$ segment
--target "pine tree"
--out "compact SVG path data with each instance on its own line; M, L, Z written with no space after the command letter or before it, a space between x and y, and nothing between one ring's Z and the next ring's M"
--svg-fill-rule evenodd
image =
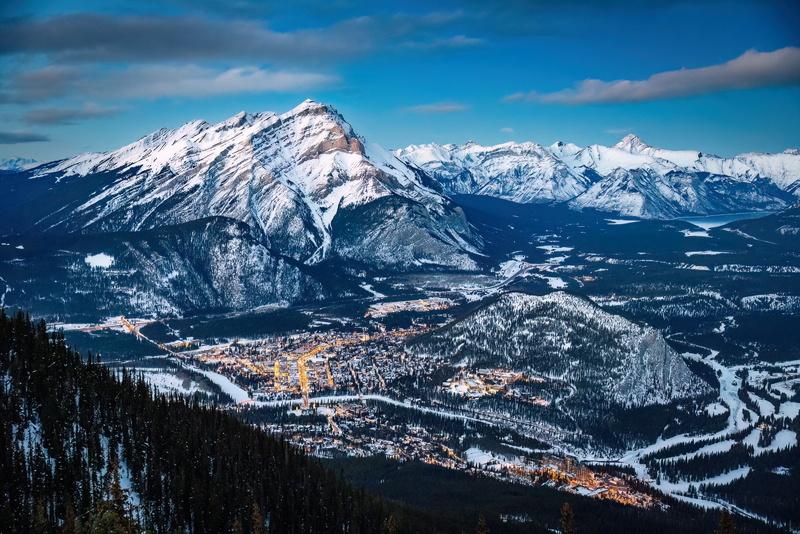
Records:
M485 518L483 514L480 514L476 528L476 534L489 534L490 530L486 524Z
M108 477L106 494L97 504L95 513L88 520L84 532L88 534L139 534L141 530L137 522L133 519L131 511L127 505L126 492L121 488L118 463L114 460L109 464L107 477Z
M384 520L382 527L382 532L386 534L397 534L397 528L395 518L393 514Z
M65 517L62 527L62 534L76 534L76 519L74 509L72 505L68 504L66 508Z
M565 503L561 510L560 529L562 534L575 534L573 512L569 504Z
M33 521L33 532L36 534L45 534L49 530L48 522L46 518L46 512L45 507L43 502L40 498L35 505Z
M253 514L252 518L253 524L253 534L266 534L266 530L265 523L264 519L260 511L260 508L257 503L254 503L253 508Z
M727 509L724 509L720 517L718 534L736 534L737 530L735 524L731 515Z

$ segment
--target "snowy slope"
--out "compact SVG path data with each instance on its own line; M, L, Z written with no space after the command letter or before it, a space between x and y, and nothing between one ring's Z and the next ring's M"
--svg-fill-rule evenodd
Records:
M9 158L7 159L0 159L0 171L17 172L26 170L41 164L35 160L23 158Z
M397 157L417 166L442 183L448 193L479 194L498 197L523 203L562 201L568 200L585 191L589 182L585 177L572 171L553 152L535 143L508 143L491 147L484 147L470 142L463 146L430 144L418 146L414 145L396 152Z
M776 155L753 153L726 159L696 151L673 151L652 147L634 135L629 135L612 148L594 144L585 148L559 142L546 148L533 143L508 143L486 148L469 142L465 145L413 145L395 152L399 158L423 169L440 182L449 194L462 193L488 195L523 203L568 201L576 209L589 208L645 218L671 218L688 215L703 215L749 211L781 210L791 204L800 194L800 150L789 150Z
M662 404L710 392L709 386L692 373L680 357L654 328L639 326L622 317L605 312L588 300L562 292L556 292L543 296L535 296L518 293L505 294L495 302L480 308L464 319L435 333L410 348L413 352L422 355L443 355L451 360L477 366L499 366L559 379L571 384L577 397L596 394L605 402L630 407Z
M358 136L349 124L331 107L308 100L282 116L271 112L251 114L243 112L214 126L203 121L193 121L173 130L162 129L118 150L100 154L84 154L37 168L35 179L77 182L73 177L106 176L89 195L44 216L36 225L37 230L94 233L142 230L188 222L211 216L229 217L248 224L261 235L268 248L311 265L338 254L332 247L336 237L332 231L337 215L370 205L380 199L390 198L408 207L415 217L400 222L395 233L374 222L378 229L366 226L357 230L367 238L373 232L384 232L384 240L405 253L402 267L421 260L440 265L475 268L467 253L477 253L480 243L461 213L447 198L422 184L419 174L392 154ZM409 225L424 232L431 240L422 259L405 239Z

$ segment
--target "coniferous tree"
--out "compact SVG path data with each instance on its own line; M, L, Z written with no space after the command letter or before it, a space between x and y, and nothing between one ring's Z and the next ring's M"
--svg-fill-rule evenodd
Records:
M119 475L119 467L116 461L112 461L108 468L108 478L106 494L98 503L96 511L88 520L84 530L85 534L137 534L142 531L132 515L127 499L126 493L121 487Z
M718 534L736 534L737 530L736 526L730 513L727 509L724 509L720 517Z
M62 525L62 534L77 534L76 523L76 519L73 506L69 503L66 508L64 521Z
M261 513L259 505L256 503L254 503L253 508L253 513L252 517L253 525L253 534L266 534L266 529L264 517Z
M476 534L489 534L490 530L487 525L484 515L480 513L476 529Z
M562 534L575 534L573 511L568 503L565 503L561 509L560 528Z
M49 526L47 521L45 507L43 502L40 498L36 504L34 512L33 523L33 530L34 534L45 534L48 530Z
M395 517L392 513L384 522L382 528L382 532L385 534L397 534L397 527Z

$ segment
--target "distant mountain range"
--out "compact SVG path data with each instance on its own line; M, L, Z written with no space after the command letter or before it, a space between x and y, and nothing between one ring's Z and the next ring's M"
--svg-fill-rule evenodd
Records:
M442 185L446 194L475 194L492 196L522 203L545 203L566 202L574 209L588 208L642 218L667 219L693 215L708 215L754 211L778 211L790 205L800 196L800 151L792 149L779 154L747 153L728 159L695 151L672 151L651 147L632 134L613 147L594 145L585 148L559 142L547 147L534 143L508 143L487 147L470 142L464 145L413 145L394 152L397 157L423 170Z
M468 193L524 203L549 203L649 218L785 209L800 196L800 152L794 150L775 155L747 154L729 160L695 152L676 152L652 148L631 135L614 147L507 143L493 147L423 144L390 153L359 135L333 107L307 100L287 113L241 113L216 125L194 120L174 130L161 129L113 152L81 154L69 159L42 164L20 159L4 161L0 184L5 199L0 209L0 235L26 238L26 268L14 254L6 264L19 282L8 300L21 298L23 281L34 280L50 295L79 294L88 283L95 300L80 305L118 311L132 308L145 313L182 313L188 310L225 308L239 310L362 294L364 276L417 271L479 271L496 263L488 242L449 195ZM107 255L110 267L96 269L76 253ZM64 285L50 289L50 280Z
M0 173L15 173L29 169L41 164L41 162L37 162L36 160L23 158L11 158L7 159L0 159Z

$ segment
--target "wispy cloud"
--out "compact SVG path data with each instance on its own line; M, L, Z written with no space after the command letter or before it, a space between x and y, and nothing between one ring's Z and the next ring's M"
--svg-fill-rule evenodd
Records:
M514 133L516 132L511 128L509 127L505 127L500 130L501 132Z
M618 129L609 129L605 130L605 133L613 134L617 135L618 134L626 134L630 133L632 129L630 128L620 128Z
M122 98L153 98L181 96L198 98L229 94L275 92L289 92L333 85L339 81L338 77L316 73L277 71L255 67L245 67L220 70L190 65L178 67L155 65L134 66L119 74L102 81L95 89L87 88L88 93L95 91L100 95L107 97L118 91Z
M25 104L45 101L63 96L70 88L78 84L89 73L89 69L81 67L54 65L49 65L43 68L21 73L16 76L7 78L5 84L0 85L0 103L12 102Z
M429 115L446 114L462 112L468 110L469 106L461 104L449 102L436 103L416 106L405 108L408 111L413 113Z
M677 70L655 74L648 79L639 81L619 80L608 82L591 78L579 83L576 89L566 89L557 92L542 94L535 91L515 93L504 98L505 102L538 102L548 104L561 104L574 105L632 103L692 96L722 91L779 86L800 85L800 48L788 47L763 53L752 50L726 63L702 68Z
M31 132L19 131L0 131L0 144L16 144L38 142L46 142L51 140L48 136Z
M146 62L179 61L197 62L219 60L247 62L265 62L282 65L314 64L318 65L352 61L358 57L394 48L436 49L469 47L481 44L482 39L459 34L443 38L443 29L462 17L458 12L442 13L435 12L419 15L398 14L353 17L319 28L304 28L288 31L275 31L259 20L229 20L191 16L117 16L95 13L76 13L44 19L12 19L0 24L0 55L15 54L45 54L58 63L99 62Z
M371 45L363 39L333 39L349 31L353 35L362 35L374 26L371 20L363 18L343 22L322 30L300 30L289 32L276 32L255 21L212 20L196 17L141 16L123 17L91 13L79 13L38 20L12 20L0 26L0 54L21 53L44 53L61 62L138 62L178 60L189 61L231 59L299 62L303 61L319 62L356 54Z
M153 99L165 97L180 97L199 98L231 94L298 91L335 85L339 80L338 76L306 72L277 71L250 66L226 69L207 68L195 65L172 66L157 64L144 64L113 71L85 66L50 66L21 75L11 83L10 89L0 95L0 101L25 103L40 102L67 95L82 98L108 100L131 99ZM75 120L82 113L84 118L95 118L109 115L112 108L87 107L81 110L60 110L65 120ZM56 124L59 112L55 107L44 110L32 110L27 116L27 122Z
M117 114L121 111L122 107L103 107L92 103L88 103L83 106L75 108L57 108L53 107L32 109L26 112L22 120L28 124L47 125L56 125L73 124L85 120L111 117Z
M464 35L458 35L451 37L426 39L405 43L409 48L429 50L439 50L465 48L470 48L483 45L487 42L481 38L468 37Z

